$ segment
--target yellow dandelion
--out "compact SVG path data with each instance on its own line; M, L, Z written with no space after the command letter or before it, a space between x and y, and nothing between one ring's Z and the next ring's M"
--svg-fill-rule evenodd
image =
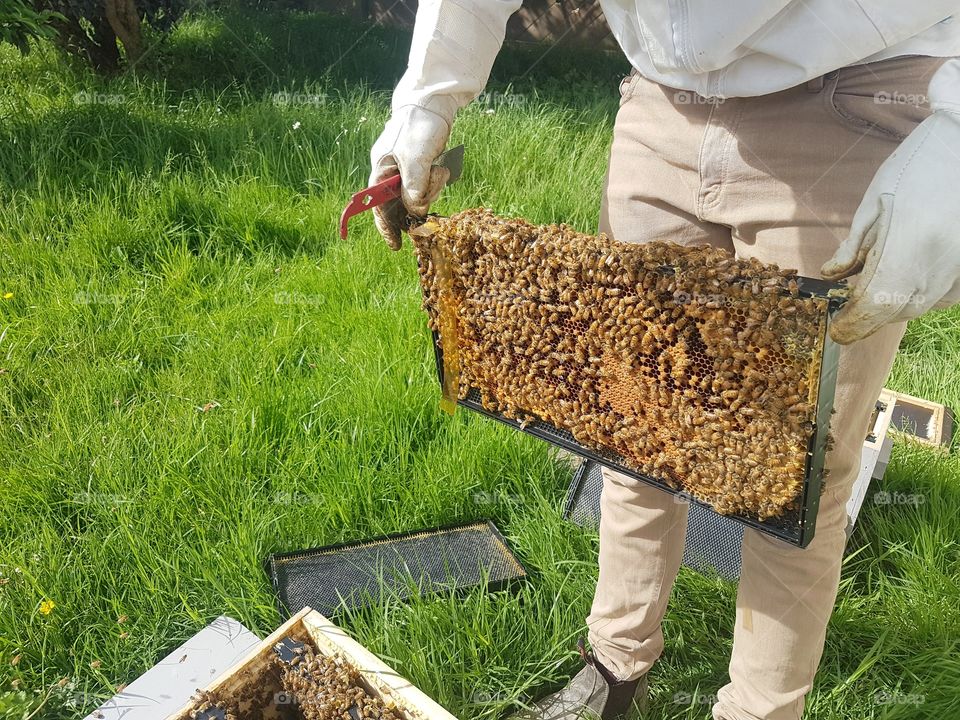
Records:
M41 602L39 609L40 614L46 616L50 615L56 606L56 602L46 599Z
M11 292L7 292L3 294L3 299L8 300L13 298L15 293Z

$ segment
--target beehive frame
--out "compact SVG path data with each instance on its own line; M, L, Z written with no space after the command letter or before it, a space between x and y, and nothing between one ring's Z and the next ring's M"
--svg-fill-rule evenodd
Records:
M779 292L782 284L784 293L798 299L811 298L819 300L807 305L818 308L816 339L812 342L819 354L809 363L811 382L815 382L816 402L809 415L809 434L804 436L806 450L802 461L803 475L802 484L789 509L774 517L761 518L745 513L723 513L744 524L795 545L806 546L814 536L823 472L823 463L827 448L829 420L833 402L839 348L829 339L829 324L832 315L842 302L842 293L837 293L839 285L790 275L790 293L786 293L787 281L778 284L770 280L770 292ZM466 391L463 383L451 382L450 367L459 376L460 350L452 363L443 354L444 317L434 312L433 334L438 374L448 408L452 402L495 419L611 468L675 494L680 494L711 509L711 505L654 475L630 466L624 457L608 447L591 446L577 441L569 430L546 421L531 412L521 419L516 412L502 412L499 408L491 407L489 385L484 399L474 386ZM447 262L436 255L436 246L428 250L418 246L423 276L424 257L432 258L431 271L436 277L438 262ZM518 221L494 219L494 233L503 227L503 223L520 223L528 243L538 229ZM601 236L599 253L609 250L611 242ZM795 468L799 474L801 445L797 445ZM593 236L582 236L588 244L594 242ZM429 312L430 298L425 296L425 305ZM571 234L568 228L560 227L560 232ZM481 221L490 217L480 214Z
M356 669L366 690L373 695L387 701L400 712L405 720L457 720L454 716L320 613L305 607L281 626L228 671L203 689L229 697L241 693L247 688L263 683L262 679L273 665L274 645L286 637L312 644L321 655L339 654ZM189 720L196 707L196 702L190 702L165 720ZM258 709L257 716L270 714Z

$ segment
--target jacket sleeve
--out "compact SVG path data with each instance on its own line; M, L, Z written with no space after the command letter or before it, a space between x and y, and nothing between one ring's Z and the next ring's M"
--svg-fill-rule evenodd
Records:
M960 58L949 58L934 74L929 85L928 93L930 106L933 111L944 111L960 113Z
M507 20L521 5L522 0L421 0L417 14L407 69L393 93L392 111L408 105L415 105L435 112L451 124L458 109L475 99L484 88L495 59L503 43Z

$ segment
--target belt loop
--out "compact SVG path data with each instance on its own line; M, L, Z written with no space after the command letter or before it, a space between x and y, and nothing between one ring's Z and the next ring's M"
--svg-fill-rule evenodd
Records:
M823 75L820 75L809 80L806 84L807 93L819 93L824 88L825 80Z
M621 102L626 100L632 92L632 88L636 83L640 73L634 68L632 68L630 74L622 78L619 84L619 93L621 97Z

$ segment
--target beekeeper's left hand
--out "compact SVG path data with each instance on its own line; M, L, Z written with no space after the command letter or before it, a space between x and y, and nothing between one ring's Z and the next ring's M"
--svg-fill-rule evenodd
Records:
M851 295L832 323L831 336L836 342L846 344L864 338L886 324L912 319L932 309L948 307L960 301L960 58L946 62L935 75L930 85L931 116L917 126L877 171L855 215L849 235L821 271L825 279L837 280L859 273L852 285Z

